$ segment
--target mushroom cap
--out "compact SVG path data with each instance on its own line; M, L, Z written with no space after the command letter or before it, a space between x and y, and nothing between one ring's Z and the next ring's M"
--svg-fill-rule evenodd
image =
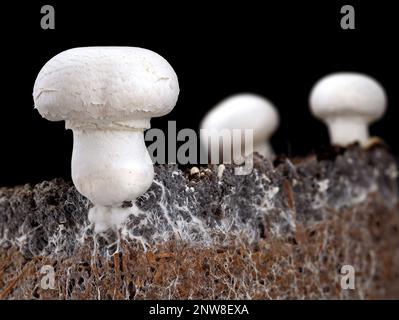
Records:
M358 73L336 73L327 76L318 81L313 88L310 95L310 103L311 111L315 117L326 120L331 117L348 116L352 116L364 118L368 122L372 122L380 118L385 112L387 100L385 92L382 86L374 79L366 75Z
M179 92L179 86L177 76L170 64L162 57L156 53L147 49L132 47L82 47L67 50L56 55L43 66L36 79L33 92L35 107L44 118L53 121L65 120L76 125L120 122L125 123L131 121L131 127L149 127L149 118L168 114L176 104Z
M255 94L247 93L243 93L228 97L222 101L206 114L200 126L201 129L215 129L219 130L226 129L232 130L233 129L254 129L254 144L269 138L279 125L279 116L277 111L273 104L263 97Z

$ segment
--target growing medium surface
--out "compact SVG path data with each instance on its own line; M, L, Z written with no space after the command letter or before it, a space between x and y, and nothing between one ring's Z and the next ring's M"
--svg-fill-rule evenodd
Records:
M124 207L130 207L131 215L121 230L96 235L86 217L91 204L77 192L71 183L60 179L12 188L0 188L0 299L188 299L206 299L399 298L399 211L395 160L383 146L375 145L366 151L354 145L347 149L326 150L302 159L278 158L274 165L255 154L253 174L245 176L234 175L234 166L211 166L184 172L174 165L157 165L155 179L150 189L135 204L125 203ZM350 264L356 271L355 290L341 289L341 267ZM55 271L55 289L41 288L41 267L51 265Z

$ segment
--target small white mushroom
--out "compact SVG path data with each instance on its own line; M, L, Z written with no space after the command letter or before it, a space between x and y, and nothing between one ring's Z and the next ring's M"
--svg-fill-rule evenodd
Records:
M382 117L385 111L387 100L385 92L382 86L375 80L369 76L357 73L336 73L323 78L316 83L310 95L310 105L313 115L325 122L328 127L331 143L343 146L358 142L365 147L369 139L368 125Z
M232 131L235 129L242 130L249 129L253 130L253 150L265 157L270 159L274 157L274 153L269 141L270 138L277 128L279 124L279 116L277 111L273 104L265 98L255 94L248 93L244 93L231 96L223 100L207 113L201 123L200 128L201 129L215 130L215 134L219 135L221 131L226 129L230 131L233 139ZM208 140L203 130L201 130L201 144L208 144ZM222 152L223 145L220 143L220 151ZM244 143L246 139L242 139L238 142ZM243 144L240 149L244 150ZM233 146L236 141L232 141Z
M190 170L190 176L199 175L200 173L200 171L198 167L192 167Z
M111 226L120 225L120 205L126 201L133 201L147 190L152 183L154 173L152 161L147 151L144 141L143 131L150 127L150 118L162 116L170 112L176 104L179 92L178 80L174 71L167 61L159 55L149 50L131 47L85 47L71 49L58 54L46 63L37 76L33 92L35 107L44 118L53 121L65 120L67 129L73 129L74 141L72 159L72 179L78 191L92 201L95 206L88 215L91 221L98 224L95 230L102 231ZM113 220L112 215L118 215ZM104 215L111 215L106 219Z

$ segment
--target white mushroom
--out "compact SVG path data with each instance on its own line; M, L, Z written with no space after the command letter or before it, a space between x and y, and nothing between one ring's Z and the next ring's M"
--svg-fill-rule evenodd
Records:
M329 129L330 139L332 144L344 146L357 142L364 146L369 141L368 125L382 117L385 111L387 101L385 92L381 85L372 78L366 75L355 73L336 73L325 77L320 80L316 84L312 90L310 97L310 105L313 115L326 123Z
M131 47L85 47L71 49L58 54L46 63L37 76L33 92L35 107L44 118L53 121L65 120L67 129L72 129L74 138L72 161L72 179L78 191L92 201L95 206L88 215L94 223L98 220L97 231L102 231L110 226L120 225L120 216L113 219L112 214L121 215L120 205L126 201L133 201L149 188L153 180L154 171L152 161L148 153L144 142L143 131L150 127L150 118L162 116L170 112L176 104L179 92L178 79L173 69L165 59L150 50ZM112 215L108 219L103 216L107 214Z
M225 99L218 104L210 111L206 114L200 125L200 129L214 130L214 134L218 135L221 131L226 129L232 131L236 129L242 130L249 129L253 130L253 150L265 157L270 159L274 157L274 153L269 143L269 139L279 125L279 116L277 110L271 102L264 98L258 95L248 93L232 95ZM203 130L201 130L201 142L204 148L208 148L203 144L208 144L208 139ZM240 143L244 143L246 139L241 139ZM244 145L240 148L244 151ZM220 145L221 151L224 146ZM230 137L234 138L232 132ZM236 141L232 141L233 146Z

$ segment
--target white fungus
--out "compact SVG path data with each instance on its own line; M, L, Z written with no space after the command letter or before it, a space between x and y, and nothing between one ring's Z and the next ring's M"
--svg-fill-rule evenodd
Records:
M133 201L147 190L152 183L154 174L153 165L144 143L143 130L150 128L150 118L165 115L173 109L177 101L179 92L178 79L173 69L167 61L156 53L146 49L130 47L85 47L71 49L60 53L47 62L40 71L35 82L33 93L35 107L44 118L53 121L65 120L67 129L72 129L74 138L72 161L72 179L78 191L92 201L94 205L89 214L90 221L97 225L95 230L102 231L110 227L118 227L132 208L121 209L121 204L126 201Z
M336 73L326 76L317 82L310 95L310 108L314 116L325 122L328 127L331 143L334 144L344 146L357 142L364 146L369 142L368 125L382 117L385 111L387 101L385 92L383 88L379 83L369 76L357 73Z
M269 142L269 139L279 125L279 116L277 110L271 102L259 95L248 93L234 95L227 98L222 101L206 114L200 125L200 129L216 130L217 135L223 130L232 130L237 129L242 130L249 129L253 130L253 150L267 158L273 158L274 154ZM201 144L208 143L207 139L202 135L203 131L201 131ZM243 138L240 143L246 142ZM231 143L234 147L235 140Z

